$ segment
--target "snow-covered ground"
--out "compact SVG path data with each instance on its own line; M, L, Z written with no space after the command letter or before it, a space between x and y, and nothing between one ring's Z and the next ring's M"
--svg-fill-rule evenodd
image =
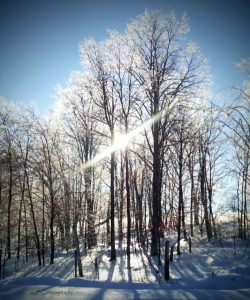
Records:
M115 262L110 262L108 250L104 249L101 253L101 247L94 249L82 258L84 278L75 278L73 252L65 253L57 253L54 266L47 264L44 268L35 266L35 259L24 266L20 264L16 272L14 266L14 260L6 262L6 278L0 281L0 299L18 299L22 300L37 299L77 299L96 300L160 299L188 299L192 300L199 299L238 299L243 300L250 299L250 247L249 242L229 239L217 240L213 243L206 243L204 239L197 238L193 240L192 253L189 253L186 242L182 241L181 246L182 252L181 256L174 255L174 260L170 264L170 274L171 278L167 283L163 277L163 264L159 269L157 265L157 258L148 260L149 256L145 255L136 244L132 248L131 269L126 269L126 255L124 247L117 244L117 258ZM98 270L95 270L95 259L98 255Z

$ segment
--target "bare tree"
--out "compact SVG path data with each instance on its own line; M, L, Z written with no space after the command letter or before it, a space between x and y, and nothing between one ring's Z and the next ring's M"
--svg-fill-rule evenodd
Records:
M151 255L157 255L159 251L158 246L158 240L160 227L162 222L161 204L162 172L162 166L164 147L164 140L167 138L166 133L168 132L169 120L166 116L170 112L172 107L179 101L183 94L188 93L192 94L192 88L196 82L200 81L197 76L196 71L199 59L195 47L188 47L188 52L183 48L180 42L180 38L188 31L187 21L185 16L178 20L173 14L167 15L161 13L157 11L147 11L129 24L127 32L131 39L132 49L136 54L135 65L132 72L140 87L141 95L141 105L145 119L152 118L151 137L147 139L149 142L149 148L152 154L153 168L152 197L152 206L153 210L151 237Z
M248 211L249 201L249 193L250 177L249 173L250 155L250 121L249 123L250 115L250 99L249 76L250 74L249 59L243 59L235 65L247 75L247 79L243 87L234 87L232 96L234 101L231 105L226 107L223 111L226 117L222 122L226 125L224 133L231 139L234 150L234 155L236 163L232 168L233 173L236 174L238 184L236 196L237 198L238 223L239 231L239 237L245 239L247 238L247 234L249 227Z
M56 195L60 185L58 181L59 177L59 171L56 165L56 148L58 144L58 132L52 128L49 128L48 123L44 120L40 120L36 119L38 120L34 120L34 127L32 136L34 140L34 149L32 159L29 160L33 165L33 169L44 184L48 193L49 205L48 203L50 209L49 214L50 243L50 264L54 264L55 250L55 237L54 232L56 212L56 205L57 199ZM32 199L32 195L30 190L30 200Z
M110 67L107 45L103 44L99 45L92 40L82 42L81 47L81 51L83 59L83 64L88 65L92 74L93 85L90 90L90 94L94 102L100 109L101 115L97 116L99 122L104 123L108 127L110 140L110 147L114 146L115 140L115 125L118 117L117 114L118 100L114 94L114 88L112 80L112 70ZM115 239L115 148L110 155L110 201L111 241L111 260L116 260Z

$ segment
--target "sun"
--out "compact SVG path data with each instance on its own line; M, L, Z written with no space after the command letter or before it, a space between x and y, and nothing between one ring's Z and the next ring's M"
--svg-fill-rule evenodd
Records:
M112 148L113 151L120 150L126 148L128 144L130 139L129 135L117 134L116 134L114 138L114 142Z

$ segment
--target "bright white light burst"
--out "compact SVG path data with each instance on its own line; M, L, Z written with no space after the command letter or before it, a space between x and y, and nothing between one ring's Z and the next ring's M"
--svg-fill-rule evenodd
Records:
M142 132L142 131L147 130L152 126L152 124L164 117L170 107L164 109L160 112L151 118L146 121L142 124L129 133L125 135L123 135L117 134L115 137L114 142L112 146L108 147L103 151L97 155L91 160L84 164L81 169L83 170L92 166L104 158L111 154L111 153L121 149L124 149L132 139ZM178 101L177 99L171 103L174 105L174 103Z
M114 148L114 151L120 150L126 148L127 144L128 145L130 138L130 136L128 135L116 134L114 139L114 143L112 147L113 150Z

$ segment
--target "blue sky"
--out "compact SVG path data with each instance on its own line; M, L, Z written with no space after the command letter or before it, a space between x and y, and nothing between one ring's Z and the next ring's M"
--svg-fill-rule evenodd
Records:
M127 22L145 10L145 8L152 9L156 8L168 11L174 10L179 17L185 11L190 19L190 26L191 30L187 37L199 45L203 54L210 60L211 74L214 79L214 92L231 84L238 84L244 77L235 69L233 64L241 58L250 56L250 0L131 0L92 0L88 1L68 0L0 0L0 96L4 97L9 101L18 101L26 103L34 101L42 112L53 106L54 87L58 84L65 85L71 71L81 69L79 61L79 42L90 35L98 40L104 39L107 35L106 30L114 28L124 32Z

